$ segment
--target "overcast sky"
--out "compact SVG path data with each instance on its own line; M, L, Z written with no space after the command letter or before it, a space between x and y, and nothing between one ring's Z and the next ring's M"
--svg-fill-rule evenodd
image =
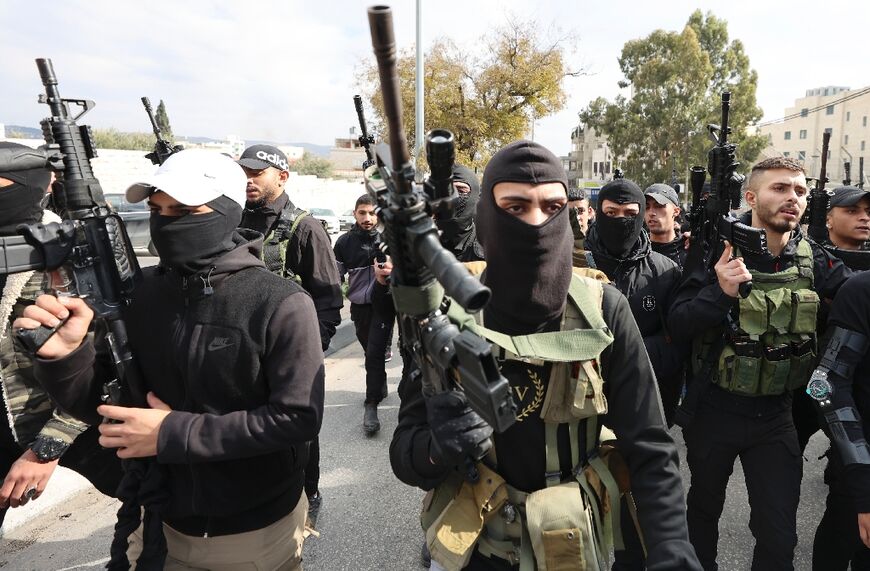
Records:
M164 99L176 134L303 142L329 145L357 122L352 105L355 69L372 53L365 8L374 2L361 0L202 0L133 2L100 0L49 2L4 0L0 2L2 91L0 97L0 123L36 126L48 109L35 100L42 90L34 58L52 57L62 96L96 100L97 106L83 121L97 127L115 127L124 131L147 131L150 127L138 98ZM870 86L866 25L870 18L870 3L862 1L696 1L466 0L424 0L424 44L444 35L473 53L483 33L504 23L507 16L537 20L544 29L555 25L580 37L571 63L586 66L593 75L565 80L569 101L564 111L536 122L535 138L559 154L567 153L578 112L596 96L614 97L621 76L617 59L625 41L648 35L653 29L681 30L696 7L728 20L729 37L742 39L752 66L759 74L758 99L767 120L776 118L809 88L829 85ZM414 0L393 2L398 47L412 46L415 32Z

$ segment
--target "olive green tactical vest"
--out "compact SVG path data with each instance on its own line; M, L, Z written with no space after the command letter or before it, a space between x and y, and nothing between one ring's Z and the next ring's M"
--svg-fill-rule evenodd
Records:
M301 277L295 274L286 264L286 254L288 244L303 218L309 215L307 211L297 208L289 201L279 215L279 219L275 228L265 238L261 258L269 271L287 279L294 280L301 285Z
M481 313L471 317L454 303L447 314L461 329L469 329L493 343L493 351L501 360L517 360L538 365L551 362L551 372L540 414L545 423L546 488L529 494L515 489L485 465L481 465L480 483L472 485L453 475L427 496L421 519L433 559L449 570L463 568L475 548L485 555L508 560L522 571L553 569L605 569L612 547L622 548L619 500L628 487L627 469L616 454L602 445L601 427L597 418L608 411L599 364L601 352L612 343L612 335L604 322L601 307L604 289L600 280L576 275L572 276L568 303L558 332L511 337L483 327ZM568 426L575 477L562 482L557 443L557 430L562 423ZM579 442L580 428L584 423L587 442ZM468 269L482 271L483 265L479 264ZM493 462L498 451L493 450L489 459Z
M751 271L753 287L748 297L739 300L739 316L736 330L730 337L719 357L713 381L727 391L744 396L760 396L779 395L805 385L811 373L816 353L816 326L819 298L813 287L814 281L812 248L805 238L798 242L794 266L780 272L770 273ZM703 358L716 336L724 333L720 328L703 337L701 342L696 344L694 354L696 367L702 366Z

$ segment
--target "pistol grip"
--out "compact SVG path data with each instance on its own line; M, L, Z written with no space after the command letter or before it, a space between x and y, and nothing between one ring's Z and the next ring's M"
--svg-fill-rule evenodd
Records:
M738 292L741 298L746 299L751 292L753 285L751 280L746 282L741 283L738 287Z
M35 354L66 321L64 318L56 327L41 326L35 329L20 329L16 330L16 338L29 354Z

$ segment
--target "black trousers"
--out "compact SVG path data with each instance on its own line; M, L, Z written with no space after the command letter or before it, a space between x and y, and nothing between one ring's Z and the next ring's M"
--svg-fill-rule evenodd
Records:
M794 551L797 543L796 518L802 473L802 459L790 408L772 411L765 415L748 417L721 410L706 402L700 402L692 425L684 431L691 482L687 500L689 536L704 570L716 571L719 533L718 524L724 505L728 481L732 473L735 460L739 457L743 468L751 508L749 527L756 541L751 570L756 571L793 570Z
M845 571L851 563L852 571L870 571L870 550L861 541L857 523L857 511L851 495L842 476L842 469L837 458L832 458L829 453L829 463L825 472L825 479L829 486L825 512L816 531L813 547L813 571Z
M820 430L818 413L813 401L804 388L800 388L793 392L793 403L792 410L793 418L797 433L799 445L802 452L806 449L808 442L813 435Z
M372 304L351 304L350 315L355 327L356 336L365 352L366 388L365 404L372 403L376 404L383 400L386 390L387 377L385 365L385 355L391 343L395 313L386 311L378 311Z

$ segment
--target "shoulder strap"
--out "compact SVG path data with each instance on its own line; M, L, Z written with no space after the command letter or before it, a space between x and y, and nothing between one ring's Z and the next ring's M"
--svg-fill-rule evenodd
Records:
M520 358L556 362L568 362L583 361L598 358L604 349L612 343L613 336L603 319L600 309L600 303L595 297L600 292L603 297L603 286L596 280L577 277L572 279L569 289L569 297L591 328L512 336L492 330L480 325L457 303L451 303L446 315L462 329L468 329Z
M801 238L798 243L795 257L799 272L800 275L810 280L810 287L812 288L814 284L814 262L812 248L809 241L805 238Z

